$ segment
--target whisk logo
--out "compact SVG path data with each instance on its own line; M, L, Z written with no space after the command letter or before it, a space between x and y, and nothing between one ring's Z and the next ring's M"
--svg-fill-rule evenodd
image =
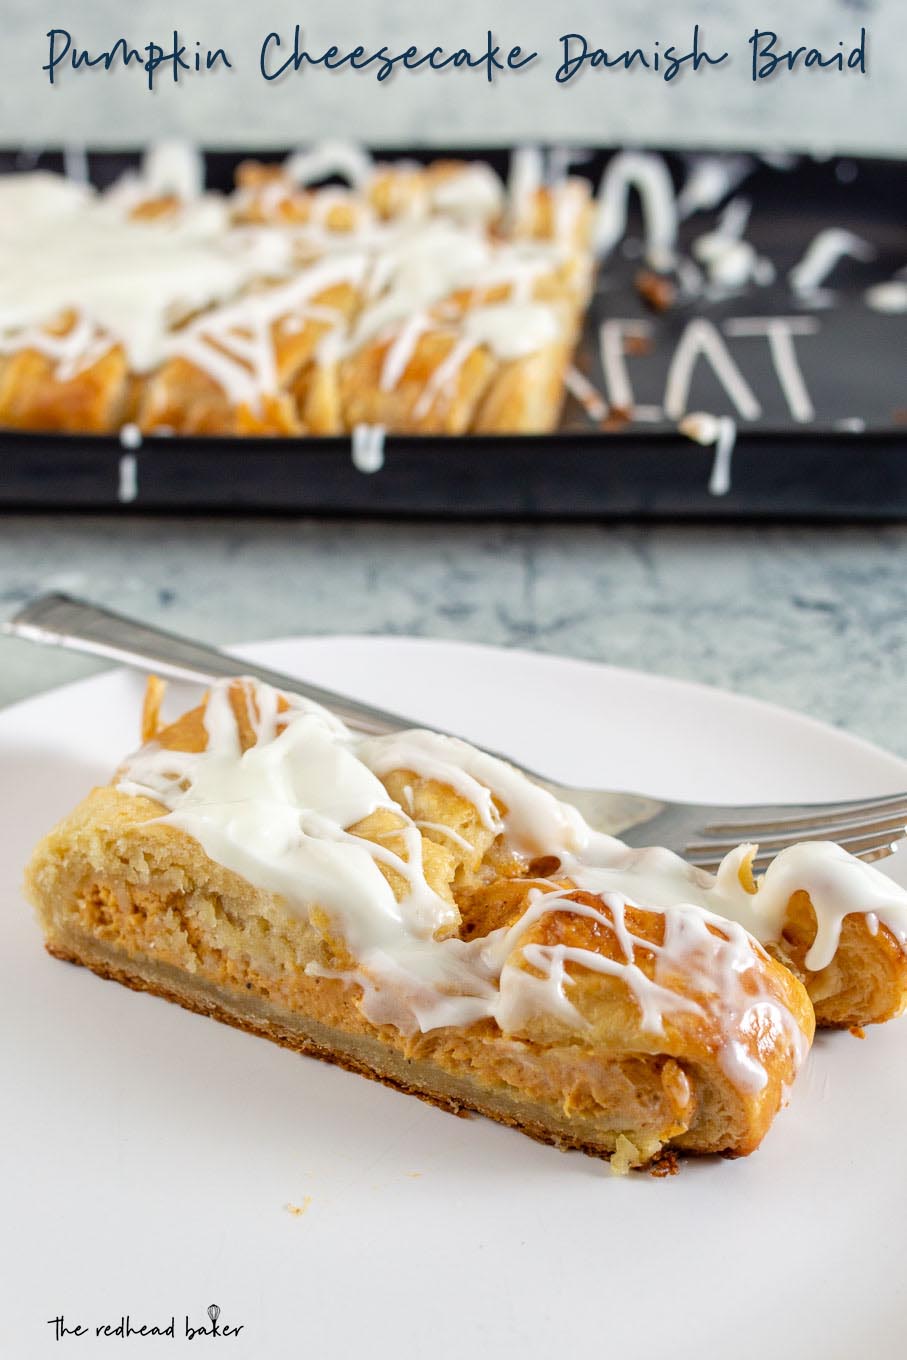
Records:
M236 1337L243 1329L243 1325L221 1322L221 1308L216 1304L210 1304L207 1309L208 1324L202 1324L197 1327L192 1325L187 1315L185 1321L185 1334L187 1339L192 1340L202 1337Z

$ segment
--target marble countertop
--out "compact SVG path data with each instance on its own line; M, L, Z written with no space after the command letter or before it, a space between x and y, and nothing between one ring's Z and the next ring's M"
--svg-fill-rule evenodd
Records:
M706 527L399 523L6 516L0 520L0 617L41 591L62 589L211 642L227 643L288 634L371 633L457 638L584 657L719 685L799 709L907 756L907 528ZM0 705L92 672L93 661L0 638Z

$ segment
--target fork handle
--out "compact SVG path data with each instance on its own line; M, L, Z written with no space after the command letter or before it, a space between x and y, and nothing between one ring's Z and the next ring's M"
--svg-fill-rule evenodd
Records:
M128 618L61 593L49 593L37 598L1 626L5 634L114 660L147 672L151 670L171 678L207 683L241 673L309 699L331 709L353 728L371 734L383 734L419 725L398 715L280 672L245 661L240 661L217 649Z
M38 597L0 627L5 634L114 660L147 672L151 671L171 678L209 683L218 678L231 678L240 673L317 702L331 710L357 731L378 735L420 726L418 722L266 667L239 660L215 648L172 634L58 592ZM619 792L570 788L545 777L507 755L485 749L517 768L558 798L573 803L597 829L615 835L649 821L667 805L645 796Z

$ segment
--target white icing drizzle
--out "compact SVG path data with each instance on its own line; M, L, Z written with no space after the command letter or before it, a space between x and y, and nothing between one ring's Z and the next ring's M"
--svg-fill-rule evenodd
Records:
M447 329L454 342L428 380L413 409L417 419L425 414L439 394L449 393L465 360L476 346L486 346L501 362L522 357L562 338L563 323L556 306L531 299L535 279L551 268L557 258L550 247L493 245L481 236L453 230L448 224L437 222L421 225L398 236L372 260L366 288L376 299L360 313L349 337L340 343L340 353L352 353L375 337L391 336L391 342L384 359L380 381L383 390L393 390L401 379L419 340L429 329ZM491 303L473 301L458 319L455 311L452 323L441 322L438 305L455 290L476 297L503 284L510 296Z
M743 196L737 196L729 201L722 211L719 220L716 230L721 235L736 240L742 237L749 222L752 206L751 201Z
M371 178L374 168L371 156L356 144L340 141L327 141L316 147L294 153L285 160L282 167L283 175L290 184L296 187L304 187L335 176L343 178L354 188L363 187Z
M144 154L141 172L141 181L143 189L152 196L172 195L184 202L198 198L204 190L205 171L203 158L198 148L191 143L181 139L171 139L156 143Z
M759 158L762 162L779 171L786 172L795 169L800 159L795 153L773 150L759 152ZM813 159L817 160L824 159L814 155Z
M138 461L135 454L123 454L119 460L118 467L118 501L122 504L130 504L138 498Z
M537 346L551 339L551 326L560 322L555 307L539 303L531 313L517 309L516 303L531 300L536 279L557 265L560 257L555 247L535 243L515 245L493 243L478 233L455 228L441 221L405 225L385 235L382 244L372 255L365 291L374 299L363 309L342 349L348 353L386 333L397 337L386 359L385 387L396 386L398 362L402 361L401 374L421 333L431 324L440 325L437 307L454 292L463 292L472 302L459 323L469 344L456 349L460 363L477 343L485 343L501 358L528 351L527 336L538 335ZM433 382L425 410L438 392L455 379L451 355L440 379ZM496 303L475 303L487 289L506 287L509 296ZM469 332L469 326L483 329L481 341ZM539 320L539 310L547 311L548 321ZM481 315L470 321L477 309Z
M166 343L166 354L183 356L213 376L234 405L244 402L255 408L261 394L278 390L278 379L272 329L284 315L324 317L335 315L311 304L312 298L339 284L358 285L364 276L367 262L365 256L350 252L330 257L316 263L288 283L253 293L234 304L205 313L186 327L174 333Z
M590 198L590 187L587 180L569 176L571 167L587 163L592 157L592 152L584 149L564 146L554 146L548 152L548 185L554 196L555 234L557 239L569 244L574 238L577 225Z
M775 274L774 268L769 261L759 256L752 244L743 239L751 208L750 202L742 198L735 198L728 204L714 229L696 238L692 247L694 256L706 269L711 293L720 297L724 292L741 290L751 281L765 286L773 281Z
M544 158L539 148L530 146L516 148L511 157L507 186L507 203L505 223L509 232L516 235L532 223L534 197L544 184Z
M717 208L752 171L756 162L749 156L701 155L693 160L684 183L677 197L677 207L679 218L684 219L698 212Z
M595 246L599 254L606 255L616 246L626 232L629 195L631 188L635 188L640 196L644 227L646 260L655 269L668 271L674 264L678 222L677 208L672 178L663 157L647 152L622 152L612 156L604 173L598 193L598 211L594 237Z
M737 436L737 425L731 417L721 417L718 436L715 442L715 456L708 487L710 494L716 496L726 495L731 490L731 474L732 458Z
M601 394L582 372L571 365L567 370L565 376L565 385L567 389L581 404L591 420L598 422L604 421L609 416L609 407Z
M836 228L829 228L819 232L810 243L802 258L789 272L788 281L794 292L807 296L820 288L837 263L846 255L861 261L871 261L875 256L875 250L870 244L850 231Z
M83 368L89 366L102 357L109 347L109 341L86 317L79 315L69 330L64 334L56 334L34 328L28 328L20 333L15 343L9 348L17 348L21 345L34 349L51 360L54 365L57 378L62 382L68 381ZM0 335L0 353L5 352L5 345Z
M548 155L547 176L550 186L556 188L568 181L570 169L575 166L587 164L592 158L592 150L565 145L554 145L549 150Z
M406 320L387 351L379 380L380 389L390 391L397 387L414 353L419 340L431 326L428 317L416 312Z
M379 471L384 467L386 430L384 426L364 423L357 423L353 428L351 438L351 456L353 465L359 472L369 475Z
M119 441L122 447L126 449L136 449L140 447L143 441L142 432L136 424L130 422L123 425L119 432Z
M87 151L84 145L75 145L71 144L63 147L63 156L64 172L68 180L85 185L90 183L89 165Z
M243 682L257 712L256 743L242 754L227 680L213 685L206 712L207 750L201 753L170 752L151 742L125 764L118 787L125 793L153 798L167 809L160 820L195 838L211 859L283 900L288 911L305 916L317 905L330 915L356 962L344 979L362 986L362 1012L376 1023L392 1023L405 1032L492 1018L510 1034L536 1014L551 1014L580 1029L584 1022L570 1001L569 963L621 976L638 1004L644 1032L660 1035L666 1018L694 1008L719 1021L725 1040L720 1057L727 1073L742 1090L758 1090L767 1077L742 1039L763 1021L801 1057L806 1044L786 1010L759 989L754 970L760 955L753 938L778 939L791 894L808 891L820 923L806 966L823 969L834 956L844 916L867 912L907 949L907 894L876 871L831 844L805 844L787 849L771 864L754 895L745 891L739 873L751 847L732 850L713 878L663 849L635 850L590 828L575 808L560 802L507 763L456 739L418 730L377 737L357 737L325 709L292 696L288 713L279 716L277 692L249 679ZM527 910L517 923L466 943L448 933L457 925L457 909L428 884L410 785L398 806L379 779L393 770L411 770L417 778L443 782L474 806L483 825L526 858L553 854L560 862L558 874L601 900L595 908L568 900L564 890L532 892ZM595 952L523 942L534 922L552 909L593 917L614 930L624 961L605 959ZM407 858L348 831L379 808L397 814ZM657 947L633 937L625 907L633 904L665 916L664 941ZM701 998L694 1002L667 985L678 970L690 977ZM391 867L407 886L399 902L378 866ZM651 978L639 968L635 951L640 944L656 962ZM536 972L518 967L520 955ZM455 844L463 837L442 829Z
M840 418L835 421L833 428L837 431L844 433L850 433L861 434L866 431L867 425L865 418L854 416Z
M469 335L456 340L445 357L429 377L413 409L413 415L418 420L426 415L437 397L447 397L455 385L463 365L476 347L476 343Z
M907 279L895 278L875 285L866 290L864 297L867 306L876 311L884 313L897 314L907 312Z
M455 173L445 174L430 189L430 205L433 211L464 224L487 224L499 218L505 206L505 193L500 179L486 162L476 161L463 166Z
M703 290L703 276L701 271L691 258L684 256L679 256L676 263L676 276L681 295L687 298L697 297Z
M42 170L30 170L0 176L0 222L7 232L14 219L19 219L30 231L38 226L45 217L75 218L92 199L92 191L85 183Z
M246 283L262 274L260 254L226 229L226 210L220 202L206 197L183 206L175 215L151 221L132 221L116 194L106 197L54 177L39 173L0 177L0 346L7 351L29 343L51 354L55 337L42 337L39 328L58 317L64 308L75 308L84 324L100 329L106 336L123 341L131 367L142 372L161 360L173 320L236 294Z
M672 357L666 380L664 408L669 417L679 421L685 413L694 369L700 356L705 357L742 418L755 421L761 415L761 406L746 379L730 354L717 328L706 317L696 317L688 323Z
M470 842L463 836L445 824L423 819L415 819L414 824L421 830L430 830L442 835L468 853L472 853L473 848ZM412 800L411 789L410 791L410 803ZM412 809L410 806L407 810L411 813Z
M555 234L556 238L569 244L574 237L578 223L588 200L588 193L584 181L576 179L564 180L556 186L555 199Z
M506 361L523 357L557 341L560 335L560 328L556 314L550 307L540 303L525 303L511 302L476 307L467 312L464 318L463 327L466 337L475 343L486 346L499 358Z
M814 420L815 411L798 361L793 336L812 336L819 332L819 323L814 317L798 317L770 316L730 318L725 324L725 331L730 336L748 337L763 336L767 338L775 372L793 418L802 424Z
M709 493L721 497L730 491L732 458L737 436L736 422L729 416L718 417L706 412L688 414L679 422L678 429L689 438L702 445L715 445L715 455L709 482Z
M634 408L634 395L627 368L623 342L627 336L647 339L651 333L651 326L647 321L611 318L601 324L599 334L599 350L609 401L612 408L637 414Z

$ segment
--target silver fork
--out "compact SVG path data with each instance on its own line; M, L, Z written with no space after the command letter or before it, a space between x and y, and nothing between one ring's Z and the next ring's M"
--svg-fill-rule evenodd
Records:
M632 846L655 845L668 846L702 869L715 870L726 852L744 840L760 843L754 867L761 870L784 847L803 840L833 840L864 861L876 860L891 854L907 832L907 793L863 800L814 804L730 806L678 803L625 792L569 787L517 766L561 800L574 804L593 827L620 837ZM100 656L172 678L206 682L243 673L328 706L355 730L380 734L416 726L412 720L273 670L234 658L222 652L59 593L41 596L1 626L8 635Z

